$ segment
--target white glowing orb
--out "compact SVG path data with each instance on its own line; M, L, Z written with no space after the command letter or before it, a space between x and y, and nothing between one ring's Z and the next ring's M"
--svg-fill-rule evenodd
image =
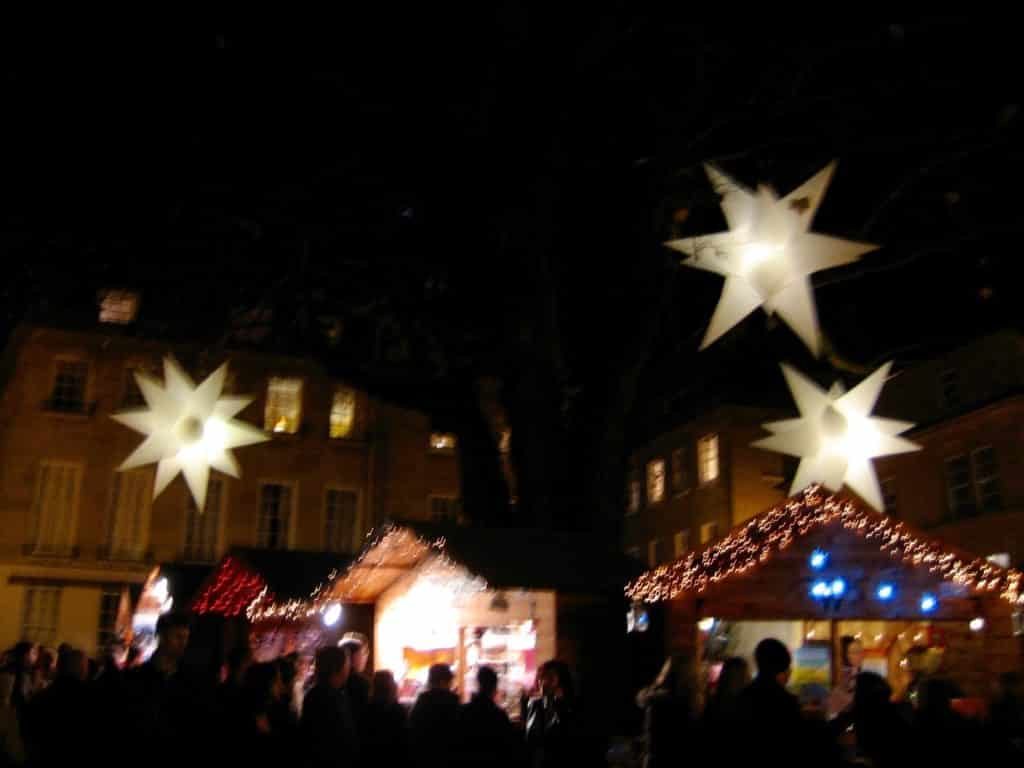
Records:
M715 618L711 617L707 617L698 621L698 627L701 631L706 633L711 631L713 629L715 622Z
M221 397L227 373L227 364L221 366L197 386L173 359L169 357L164 360L165 381L163 385L147 375L136 372L135 377L148 408L112 414L112 419L148 436L118 469L122 471L157 462L154 497L160 494L180 471L183 475L198 509L203 510L210 469L215 469L237 478L241 473L231 449L269 440L263 431L233 418L251 402L251 397Z
M762 186L755 192L747 189L713 167L705 166L711 183L722 196L721 205L729 230L725 232L670 241L666 245L689 256L684 265L721 274L726 278L722 293L701 346L706 348L760 306L769 314L778 314L817 356L821 350L821 336L809 276L816 272L854 262L877 246L830 237L809 231L812 220L823 198L835 167L834 162L780 200L770 187Z
M800 413L800 418L768 423L762 426L773 435L753 443L756 447L802 458L791 488L792 494L814 483L819 483L836 492L845 484L879 512L885 504L871 460L876 457L916 451L921 447L898 436L912 427L911 423L870 416L890 370L891 363L886 363L848 392L838 382L827 392L789 366L782 365L782 370Z
M338 603L331 603L324 611L322 615L322 620L325 626L332 627L337 624L341 617L342 611L342 606Z

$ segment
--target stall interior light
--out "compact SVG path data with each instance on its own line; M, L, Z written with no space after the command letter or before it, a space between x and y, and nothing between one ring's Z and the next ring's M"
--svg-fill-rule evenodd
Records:
M933 612L937 606L938 602L934 595L926 593L922 597L920 601L920 608L922 612L927 613Z
M711 617L701 619L698 623L698 627L702 632L709 633L713 629L715 622L715 618Z
M322 615L322 620L326 627L331 627L337 624L341 616L342 608L340 603L335 602L326 607Z
M821 570L827 565L829 558L828 553L819 549L815 549L812 553L809 559L809 563L812 569L817 570Z
M978 632L982 631L985 627L986 622L984 618L980 617L975 617L969 622L969 626L970 630L974 632Z
M882 583L877 587L876 594L877 598L882 601L889 601L894 595L895 591L894 586L890 583Z

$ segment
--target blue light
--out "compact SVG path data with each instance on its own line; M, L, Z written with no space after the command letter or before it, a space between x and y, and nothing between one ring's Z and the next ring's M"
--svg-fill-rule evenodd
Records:
M811 595L817 599L821 599L829 597L832 593L831 588L828 583L823 580L819 580L814 582L811 589Z
M877 587L876 594L879 600L886 601L890 600L894 595L895 590L892 584L888 583L882 583Z
M811 568L815 570L821 570L827 564L829 557L828 553L822 550L816 549L811 554L809 561Z
M927 613L934 611L937 606L937 599L932 595L927 593L922 596L920 603L920 608L922 612Z
M845 592L846 584L842 578L837 578L832 581L830 589L833 597L842 597Z

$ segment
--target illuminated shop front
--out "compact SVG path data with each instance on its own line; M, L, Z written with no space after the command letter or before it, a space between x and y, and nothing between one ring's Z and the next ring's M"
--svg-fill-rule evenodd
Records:
M753 650L761 639L775 636L793 651L793 673L789 685L811 706L822 703L843 675L844 647L855 641L861 669L885 676L898 696L917 675L935 673L953 679L968 697L984 697L996 675L1019 667L1022 659L1021 615L1024 574L946 546L850 499L812 487L739 526L722 539L675 562L647 572L627 586L627 596L641 603L664 603L665 638L668 648L695 652L712 687L723 659L739 655L753 662Z

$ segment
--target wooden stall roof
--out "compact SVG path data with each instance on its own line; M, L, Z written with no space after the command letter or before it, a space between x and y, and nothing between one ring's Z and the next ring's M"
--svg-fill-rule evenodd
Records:
M386 523L374 530L351 566L341 573L330 588L333 598L348 603L373 602L404 574L417 567L432 554L438 554L463 567L495 589L544 589L575 594L605 594L619 591L623 582L637 572L632 561L615 548L590 536L530 529L501 529L455 526L421 522L395 521Z
M736 605L736 613L786 614L814 604L808 591L812 577L807 565L808 556L815 546L838 548L850 579L857 579L860 595L848 594L845 612L856 612L854 597L864 598L871 581L890 570L895 578L897 571L918 590L943 587L950 599L945 602L944 611L968 599L996 598L1013 607L1023 604L1024 574L1017 570L1004 569L980 557L959 550L878 513L853 500L813 486L733 529L726 537L672 563L647 571L626 586L627 597L648 602L689 599L708 600ZM894 601L887 611L908 610L900 601ZM771 603L778 603L777 610L766 610ZM870 611L880 610L872 603Z

